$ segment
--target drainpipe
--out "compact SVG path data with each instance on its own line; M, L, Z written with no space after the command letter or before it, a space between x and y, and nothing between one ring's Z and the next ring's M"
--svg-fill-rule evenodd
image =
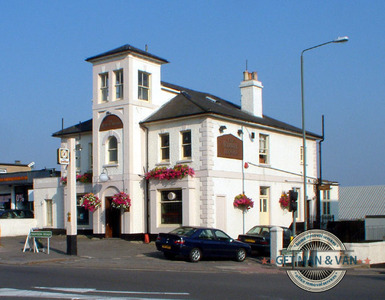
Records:
M150 216L149 207L150 209L149 200L149 180L144 177L144 196L146 203L146 224L145 233L148 234L150 233ZM142 124L143 129L144 127L146 131L145 145L146 149L146 153L145 158L146 160L144 173L148 172L149 166L149 149L148 145L149 137L149 131L147 127L143 125Z

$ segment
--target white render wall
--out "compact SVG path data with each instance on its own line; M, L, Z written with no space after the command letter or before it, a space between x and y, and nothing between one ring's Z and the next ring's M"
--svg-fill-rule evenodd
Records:
M52 217L53 221L52 228L61 229L65 229L64 218L64 198L63 187L60 183L60 178L57 177L53 178L46 178L34 179L34 188L33 193L35 218L37 222L37 228L48 228L47 219L47 212L46 199L52 200Z
M302 137L277 132L267 129L262 129L250 126L243 127L244 161L240 160L217 157L217 137L223 135L219 131L219 127L224 124L227 128L224 134L231 134L240 139L237 132L242 126L217 118L192 118L171 122L154 124L150 125L149 140L149 169L159 166L172 167L176 164L186 163L195 170L196 192L197 197L195 201L200 203L198 214L199 225L203 226L218 227L228 232L232 237L236 237L243 232L243 226L247 232L252 226L260 224L259 207L259 187L269 187L269 216L271 225L278 225L289 226L292 221L292 213L286 210L282 210L278 202L282 192L287 192L294 187L299 189L299 217L296 221L303 221L304 215L302 190L303 180L301 175L303 166L300 162L300 148L302 144ZM268 166L295 174L259 167L251 164L248 169L244 169L244 178L245 194L254 201L254 207L245 213L245 225L241 211L233 207L234 197L242 192L243 184L242 174L244 162L249 162L258 165L259 152L259 132L270 136L270 162ZM180 156L181 152L180 131L191 130L192 138L192 161L181 161ZM308 176L316 177L316 142L308 139ZM170 138L170 162L160 162L160 141L159 134L168 133ZM150 180L153 192L156 187L166 189L170 186L175 187L177 183L171 183L166 180L161 182L157 180ZM314 198L313 185L308 184L308 198ZM157 205L151 196L152 209ZM255 139L250 138L250 132L255 132ZM161 229L157 227L157 232Z
M129 194L132 202L131 210L122 214L121 225L123 234L143 233L146 229L146 211L144 196L144 181L143 177L146 164L146 131L138 124L156 110L167 101L171 99L175 94L161 89L160 63L130 54L125 54L112 59L93 64L93 141L94 145L93 156L94 160L93 177L96 187L95 191L102 200L102 207L94 215L94 232L101 234L105 232L104 218L105 198L118 192L123 191ZM150 97L149 101L138 100L138 70L150 73ZM112 134L118 139L118 164L108 164L106 157L106 142ZM99 128L103 120L109 113L120 117L124 128L100 132ZM109 101L104 103L99 102L99 74L109 72ZM114 70L123 69L124 85L123 100L114 100ZM110 178L108 182L99 182L99 176L105 168Z

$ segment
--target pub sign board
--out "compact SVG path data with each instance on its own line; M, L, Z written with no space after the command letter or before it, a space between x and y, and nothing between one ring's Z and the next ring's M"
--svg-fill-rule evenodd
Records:
M57 163L63 165L68 165L69 163L69 156L70 158L69 149L67 148L58 148L57 151Z
M217 137L217 156L220 157L234 159L243 160L243 145L242 140L236 137L231 134L226 134L228 135L224 135Z

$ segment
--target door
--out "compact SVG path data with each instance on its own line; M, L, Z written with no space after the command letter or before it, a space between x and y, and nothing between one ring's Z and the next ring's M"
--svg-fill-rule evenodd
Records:
M121 233L121 213L120 209L113 208L111 204L112 202L112 197L106 197L105 200L105 214L106 218L105 220L106 224L106 228L105 237L108 238L115 238L115 237L119 238Z
M269 188L267 187L260 187L260 211L259 209L260 217L260 225L270 225L269 208Z

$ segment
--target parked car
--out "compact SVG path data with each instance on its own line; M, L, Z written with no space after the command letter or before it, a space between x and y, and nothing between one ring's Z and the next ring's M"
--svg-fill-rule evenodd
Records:
M258 225L250 229L246 234L238 236L238 240L248 244L251 246L251 249L259 254L263 254L268 255L270 254L270 237L271 233L270 232L272 228L277 226L268 226ZM278 226L283 229L283 247L286 248L290 244L291 240L292 233L290 229L286 227Z
M34 214L32 210L12 210L8 209L6 210L0 210L0 219L12 219L17 218L15 219L26 218L34 218Z
M156 242L156 246L157 250L162 251L167 259L171 259L178 255L184 256L192 262L198 262L201 258L212 257L221 257L232 258L240 262L244 261L248 253L250 253L251 249L249 245L233 239L224 232L218 229L199 227L182 226L168 233L159 233Z

